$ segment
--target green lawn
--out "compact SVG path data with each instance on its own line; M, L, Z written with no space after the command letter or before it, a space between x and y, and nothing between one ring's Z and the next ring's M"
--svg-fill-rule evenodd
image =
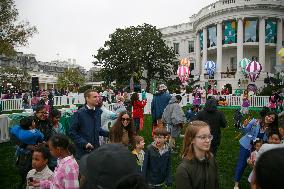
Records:
M222 130L222 140L217 155L217 160L219 168L219 173L220 189L226 189L233 188L234 185L233 176L239 150L238 136L239 132L234 129L233 124L233 116L234 110L221 110L225 113L228 123L228 127ZM0 166L0 184L1 188L8 189L12 189L16 187L20 180L18 175L14 166L14 154L15 150L10 143L2 143L0 146L0 157L1 161ZM144 130L140 133L145 139L146 145L152 142L151 135L151 116L146 115L144 123ZM247 181L247 178L250 172L250 168L247 168L242 178L241 183L241 189L249 189L249 185ZM175 174L176 167L177 167L181 160L179 156L178 154L172 155L173 174ZM176 141L180 151L182 139ZM253 111L252 113L254 116L257 112ZM175 189L175 186L171 187Z

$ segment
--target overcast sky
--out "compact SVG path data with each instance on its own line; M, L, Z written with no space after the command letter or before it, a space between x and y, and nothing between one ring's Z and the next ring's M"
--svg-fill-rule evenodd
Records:
M87 69L91 68L93 59L92 55L96 53L99 48L103 46L104 42L108 39L109 34L113 33L116 28L124 28L130 26L135 26L147 23L158 27L159 28L188 22L191 15L196 13L202 8L216 1L217 0L15 0L18 9L20 14L19 16L20 20L25 20L30 22L30 24L36 26L39 33L29 40L29 45L18 49L25 53L31 53L36 55L37 60L42 61L49 61L59 59L63 60L76 59L77 64L84 66Z

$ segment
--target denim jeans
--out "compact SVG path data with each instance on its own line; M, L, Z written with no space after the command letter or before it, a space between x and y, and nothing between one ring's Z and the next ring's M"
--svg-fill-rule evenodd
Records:
M250 150L246 149L242 146L240 144L240 149L239 156L237 164L235 171L235 175L234 178L236 182L239 182L243 173L245 169L247 164L247 160L250 155Z

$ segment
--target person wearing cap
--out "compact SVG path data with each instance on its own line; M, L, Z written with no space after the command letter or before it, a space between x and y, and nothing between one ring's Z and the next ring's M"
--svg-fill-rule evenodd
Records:
M99 106L101 101L101 98L97 91L92 89L88 89L84 94L86 102L85 106L80 109L72 115L71 120L71 124L69 132L70 137L74 142L76 146L76 158L79 159L85 154L89 153L94 149L100 146L99 140L99 136L108 137L108 132L103 130L101 127L101 117L102 111Z
M169 103L171 96L168 92L167 94L167 89L166 85L162 84L158 87L159 91L157 94L154 94L153 99L151 105L151 109L152 121L153 125L159 127L163 127L162 119L162 115L164 110Z
M81 176L81 184L80 188L87 189L147 189L147 186L143 178L139 173L137 168L135 156L122 144L113 143L111 144L106 144L100 147L89 154L82 157L79 163L79 168Z

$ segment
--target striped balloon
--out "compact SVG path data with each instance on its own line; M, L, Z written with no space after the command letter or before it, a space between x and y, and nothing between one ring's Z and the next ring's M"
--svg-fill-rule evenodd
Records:
M179 66L177 71L177 75L178 75L181 82L184 83L188 81L190 73L190 69L186 66Z
M262 69L262 67L260 63L255 61L253 61L249 63L246 67L246 72L248 73L249 77L252 82L256 82L255 81L258 77Z
M207 61L205 64L205 70L207 71L208 75L213 76L216 68L216 66L215 62L211 61Z

